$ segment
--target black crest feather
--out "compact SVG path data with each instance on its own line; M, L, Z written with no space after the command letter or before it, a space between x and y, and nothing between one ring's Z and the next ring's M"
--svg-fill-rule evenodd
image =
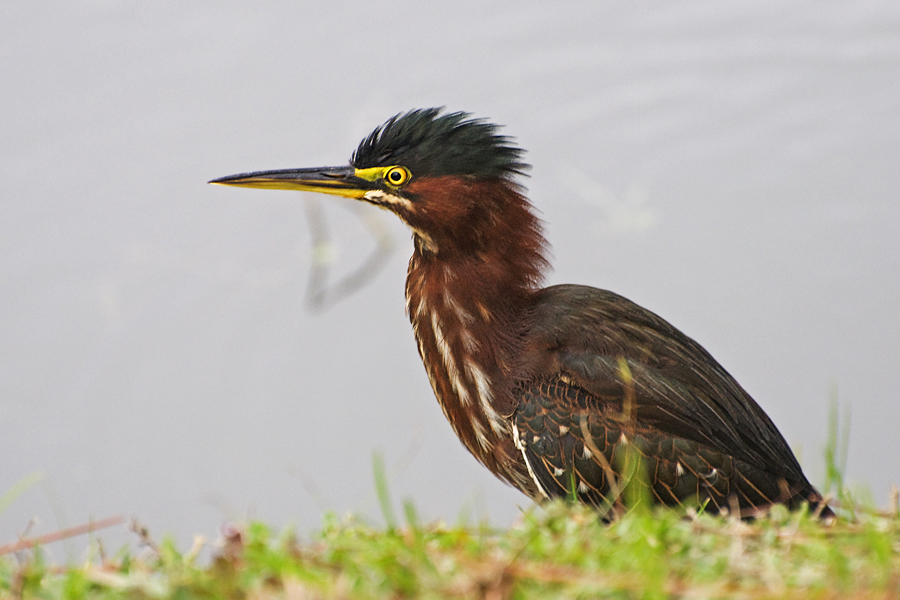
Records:
M525 151L513 145L510 137L497 134L498 126L481 119L471 119L469 113L455 112L441 115L441 107L413 110L396 115L377 128L361 142L351 159L351 164L357 168L367 168L379 166L400 165L407 167L417 176L462 175L480 177L508 177L525 172L530 166L520 160Z

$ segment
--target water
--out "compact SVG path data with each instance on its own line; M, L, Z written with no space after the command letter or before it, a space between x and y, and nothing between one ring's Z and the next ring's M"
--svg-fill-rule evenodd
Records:
M36 471L45 477L0 514L0 542L13 538L36 516L30 535L115 514L135 516L155 534L172 533L184 547L195 532L214 537L222 521L251 516L309 531L325 511L361 511L378 520L371 464L373 450L384 451L394 498L412 497L424 517L454 520L462 512L507 525L529 501L492 478L457 442L433 398L403 311L403 278L411 244L402 224L378 212L397 250L365 288L320 314L303 309L312 253L303 200L297 193L231 190L205 185L210 178L248 170L344 163L360 139L386 118L407 108L442 105L492 118L529 151L531 197L547 222L555 269L549 283L576 282L612 289L658 313L702 343L758 400L797 451L810 478L820 483L830 390L852 411L848 478L868 485L880 505L900 475L894 449L900 382L900 241L900 9L893 3L682 2L676 6L469 2L445 7L409 2L238 5L162 2L144 5L99 1L6 4L0 10L0 191L4 208L0 234L0 491ZM362 262L375 243L358 216L338 200L324 201L337 278ZM103 535L112 548L131 538L120 527Z

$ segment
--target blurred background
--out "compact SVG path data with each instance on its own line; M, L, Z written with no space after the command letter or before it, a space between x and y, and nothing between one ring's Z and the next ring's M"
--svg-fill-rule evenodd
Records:
M324 511L356 511L380 521L372 473L373 452L383 452L393 498L413 500L424 519L483 518L507 526L530 501L493 478L459 444L433 397L404 312L403 284L411 243L402 223L374 209L355 210L339 199L208 186L208 179L249 170L345 164L361 138L397 111L443 105L496 121L526 149L534 170L524 184L546 222L555 268L548 283L576 282L614 290L663 316L705 346L772 416L815 483L822 484L829 404L834 395L851 417L847 474L850 484L865 485L882 507L900 474L895 441L900 412L900 4L889 2L688 1L671 3L525 2L264 2L59 0L0 4L0 495L25 478L40 479L0 513L0 543L115 514L137 517L157 537L171 533L185 550L194 533L215 537L223 521L252 517L307 533L319 526ZM304 306L314 261L326 259L331 283L355 271L375 249L394 245L385 267L353 294L317 313ZM308 220L310 207L322 211L327 245L315 248ZM114 549L130 538L122 528L101 534Z

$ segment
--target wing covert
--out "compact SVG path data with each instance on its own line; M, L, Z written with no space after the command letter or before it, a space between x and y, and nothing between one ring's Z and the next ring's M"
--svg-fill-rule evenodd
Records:
M653 313L614 293L584 286L562 285L541 290L534 308L534 325L529 336L525 367L531 382L551 380L555 378L582 391L597 406L612 406L620 415L629 404L636 421L658 433L701 445L711 451L727 454L759 470L801 485L811 487L786 442L766 414L727 372L696 342Z
M693 440L672 435L621 413L617 404L599 401L581 388L559 378L523 385L519 390L520 405L513 417L517 443L528 466L529 472L544 496L564 497L594 505L606 511L622 508L624 486L630 481L644 487L650 500L668 505L707 506L708 510L739 509L742 514L751 514L773 503L798 504L803 501L818 502L822 498L809 486L776 477L730 455ZM634 470L635 458L641 469Z

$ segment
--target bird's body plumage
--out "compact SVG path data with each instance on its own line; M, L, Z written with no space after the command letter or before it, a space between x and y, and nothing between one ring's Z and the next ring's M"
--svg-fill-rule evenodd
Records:
M559 443L578 458L591 453L589 437L607 441L604 459L615 466L619 443L638 447L650 474L651 491L660 502L707 501L719 509L736 502L747 513L777 502L795 506L804 501L820 499L772 421L728 373L700 345L655 314L612 292L583 286L561 285L540 290L535 296L536 314L525 357L534 357L540 364L524 386L527 391L517 422L520 436L565 438L556 432L559 426L569 429L572 440ZM595 487L598 466L593 467L594 476L580 474L571 457L554 466L575 479L575 486ZM534 425L534 419L523 416L534 406L538 414L546 410L547 398L554 398L555 408L544 416L544 430Z
M771 420L737 382L696 342L653 313L611 292L577 285L539 286L547 266L541 224L514 178L527 168L510 139L496 134L496 127L462 113L440 114L436 108L397 115L362 141L347 168L252 173L216 180L223 184L310 190L356 197L396 213L413 231L414 247L406 283L406 306L426 371L442 410L464 446L493 473L535 499L564 496L608 508L620 500L627 455L640 457L649 498L664 504L709 506L752 514L772 504L820 504L822 498L805 477L795 457Z

